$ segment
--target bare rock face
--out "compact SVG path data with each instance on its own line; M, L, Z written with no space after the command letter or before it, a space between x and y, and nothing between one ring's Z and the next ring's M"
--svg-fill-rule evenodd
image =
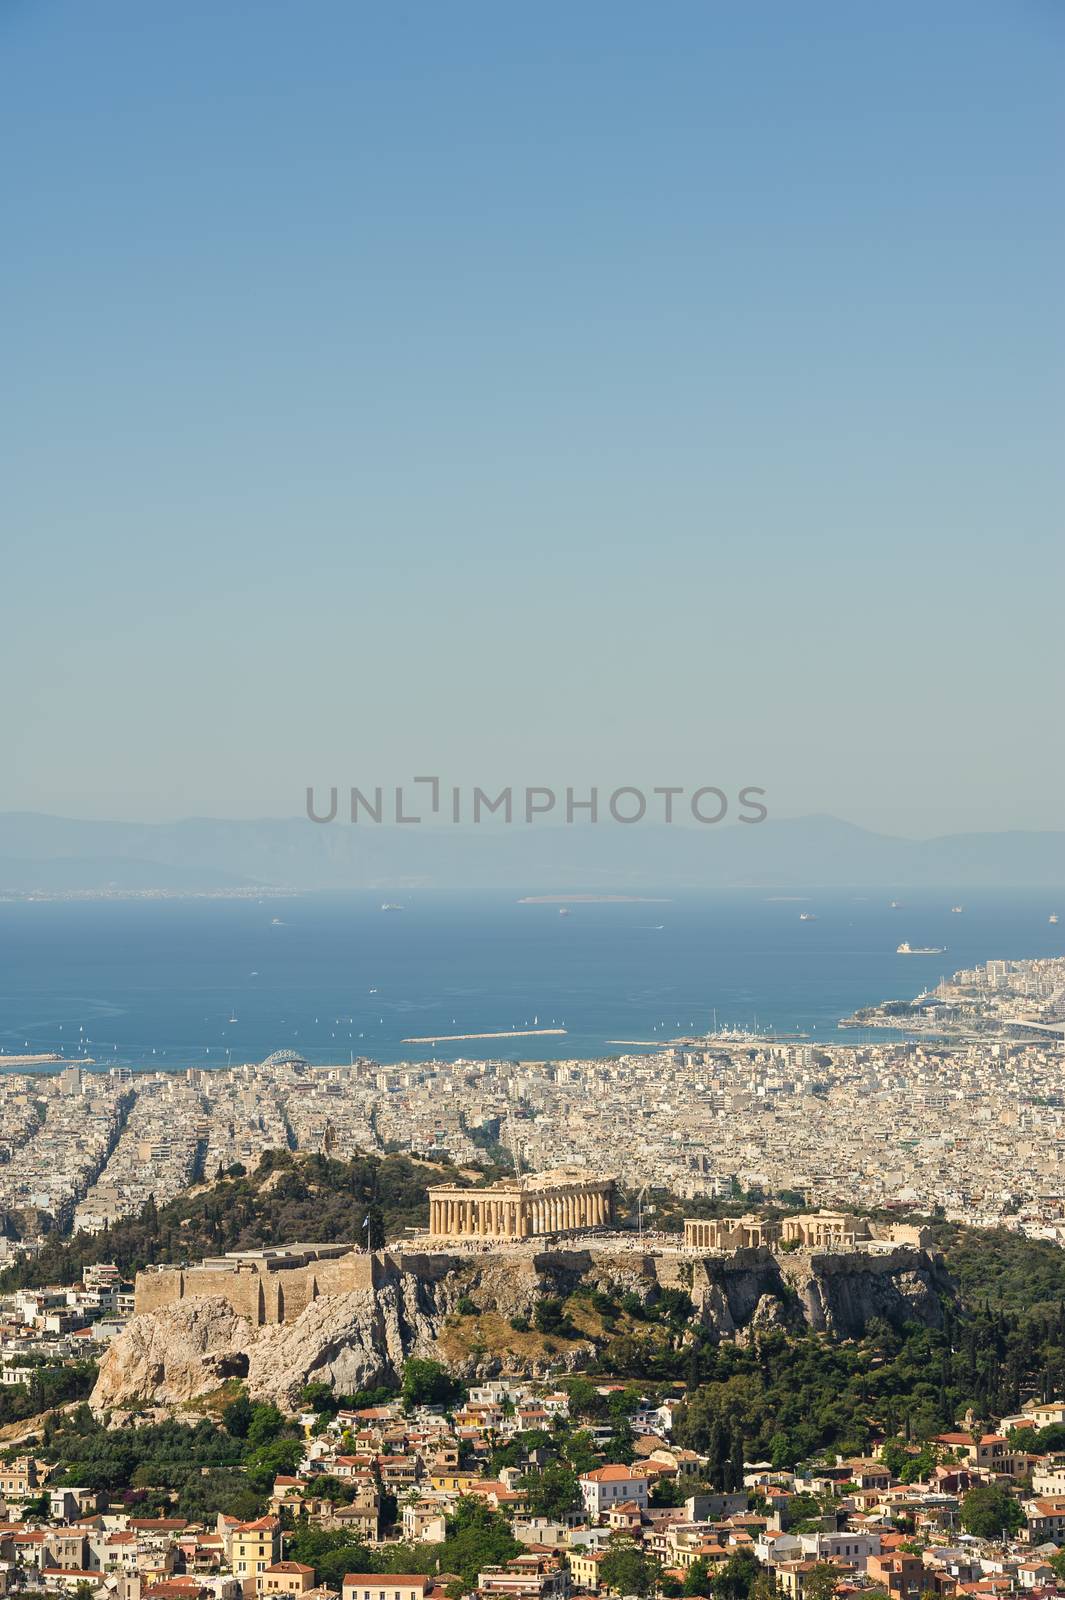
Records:
M294 1406L301 1388L308 1382L326 1382L347 1393L374 1386L399 1373L407 1357L436 1355L434 1340L441 1316L425 1306L418 1281L409 1274L399 1274L376 1289L357 1290L338 1296L323 1297L311 1303L293 1323L262 1328L255 1333L248 1373L248 1392L252 1399L271 1400L285 1408Z
M177 1405L214 1390L229 1378L247 1376L248 1353L254 1338L253 1329L222 1299L192 1296L159 1314L135 1317L107 1349L90 1402L96 1412L138 1404Z
M810 1328L840 1337L859 1337L875 1317L897 1326L912 1320L934 1328L943 1325L943 1300L952 1297L955 1289L940 1256L906 1246L877 1253L831 1252L798 1253L781 1259L781 1271L791 1291L798 1296L804 1320Z
M323 1381L349 1393L397 1376L410 1355L436 1355L435 1337L447 1308L447 1297L440 1304L434 1288L408 1272L391 1271L377 1287L317 1298L291 1323L254 1328L221 1298L192 1297L134 1318L106 1353L89 1403L96 1413L154 1403L178 1404L210 1394L231 1376L245 1379L250 1397L293 1409L306 1382Z

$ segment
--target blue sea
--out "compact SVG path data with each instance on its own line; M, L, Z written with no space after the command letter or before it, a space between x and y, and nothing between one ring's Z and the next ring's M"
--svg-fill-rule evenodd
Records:
M1065 922L1049 925L1054 894L1035 891L869 891L805 891L788 899L761 891L670 893L647 903L573 903L562 917L557 904L522 904L514 891L460 895L425 891L395 894L403 909L384 913L379 894L310 894L286 899L12 902L0 904L0 1051L91 1054L101 1067L176 1068L256 1061L287 1047L316 1063L345 1062L360 1054L384 1061L469 1056L545 1059L618 1053L617 1041L647 1042L728 1025L842 1042L871 1036L836 1024L856 1006L910 996L954 970L987 960L1065 954ZM405 1037L561 1026L565 1036L412 1046ZM902 942L947 947L940 956L898 956L895 947Z

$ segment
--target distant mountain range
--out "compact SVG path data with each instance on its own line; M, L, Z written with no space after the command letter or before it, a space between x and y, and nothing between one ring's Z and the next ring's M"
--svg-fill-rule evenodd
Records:
M700 887L1031 887L1065 885L1065 832L963 833L916 841L872 832L828 815L767 821L761 824L712 827L601 824L570 827L520 824L456 827L315 824L301 818L240 821L195 818L173 823L82 821L34 813L0 813L0 893L114 892L155 890L174 893L264 887L298 889L519 888L529 892Z

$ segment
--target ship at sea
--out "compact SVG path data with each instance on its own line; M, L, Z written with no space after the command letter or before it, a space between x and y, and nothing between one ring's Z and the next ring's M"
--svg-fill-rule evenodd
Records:
M898 945L896 953L910 955L932 955L944 953L945 947L913 947L907 942L903 942Z
M809 912L801 912L798 919L803 922L816 920L816 914Z
M1059 920L1059 915L1056 913L1051 913L1047 921L1052 925L1058 924Z

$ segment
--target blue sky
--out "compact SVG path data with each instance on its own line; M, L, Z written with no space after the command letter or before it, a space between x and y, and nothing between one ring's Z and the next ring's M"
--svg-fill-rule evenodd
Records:
M2 807L117 817L297 814L306 784L387 782L434 770L455 783L762 783L777 814L827 811L898 832L1062 825L1062 184L1065 16L1053 3L832 4L315 4L5 0L0 9L4 345L0 489L6 534Z

